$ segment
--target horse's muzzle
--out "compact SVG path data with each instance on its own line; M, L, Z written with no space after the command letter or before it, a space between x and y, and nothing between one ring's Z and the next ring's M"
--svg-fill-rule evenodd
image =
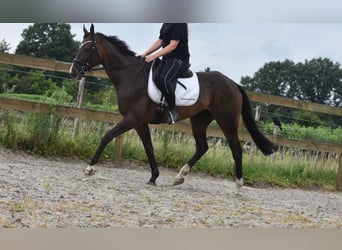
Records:
M83 73L74 67L74 65L72 65L69 72L71 78L75 79L76 80L80 80L84 75L84 73Z

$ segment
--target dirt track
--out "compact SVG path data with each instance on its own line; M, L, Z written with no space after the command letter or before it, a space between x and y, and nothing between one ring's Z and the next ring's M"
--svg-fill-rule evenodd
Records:
M93 177L85 177L82 172L87 164L83 161L64 159L50 159L35 157L22 153L0 148L0 227L44 227L53 228L57 227L68 228L85 227L89 228L100 227L175 227L179 228L200 227L244 227L253 228L276 227L287 228L310 227L328 227L333 228L342 227L342 193L296 190L292 189L256 188L244 187L239 195L235 194L235 183L230 181L191 173L186 176L185 184L178 186L172 186L173 178L177 172L160 167L161 175L157 181L157 187L144 184L150 177L149 167L124 162L124 167L113 167L113 163L97 164L98 171Z

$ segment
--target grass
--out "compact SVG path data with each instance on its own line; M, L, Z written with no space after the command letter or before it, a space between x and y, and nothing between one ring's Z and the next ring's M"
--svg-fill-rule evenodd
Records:
M282 124L283 129L282 131L278 130L278 135L281 136L292 139L305 139L319 141L327 141L336 143L340 143L342 140L342 127L331 128L327 127L320 126L316 127L308 126L304 126L293 123L289 124ZM262 130L269 134L273 134L274 125L271 123L261 123L260 125Z
M303 153L297 155L288 150L284 150L276 153L274 162L271 162L271 157L262 155L259 151L254 154L243 154L243 169L245 184L253 186L267 186L311 188L318 188L326 190L335 190L337 177L337 161L334 155L328 155L328 159L320 158L310 152ZM174 135L171 132L163 131L154 136L154 143L155 153L158 163L166 167L178 169L188 161L194 152L195 146L192 138L181 134ZM217 177L234 179L234 162L229 148L224 143L211 144L208 151L191 170L201 172ZM147 160L143 148L139 139L130 132L130 136L126 136L124 154L124 158L136 161L141 161L147 163ZM168 139L164 139L167 135Z
M105 133L114 124L84 120L80 119L79 132L76 138L72 141L72 119L48 114L25 113L12 111L0 111L0 145L17 150L23 150L32 154L47 156L56 155L89 160L93 155L101 139ZM301 151L294 149L286 149L276 154L273 163L270 156L266 157L259 152L243 155L243 169L245 184L255 186L275 186L284 187L317 188L335 190L337 177L337 161L332 154L324 157L318 156L310 152ZM159 164L166 167L178 169L186 163L192 156L195 150L194 139L186 134L155 130L153 134L155 156ZM229 149L223 139L216 142L209 141L209 150L192 169L192 171L203 172L217 177L234 179L234 163ZM131 161L147 163L147 158L140 140L134 131L129 131L128 136L124 136L123 158ZM114 160L115 144L111 141L102 154L101 161Z
M319 168L314 168L310 167L312 161L303 161L299 162L289 159L276 163L269 163L266 159L262 162L251 161L250 157L245 157L244 165L245 183L256 186L265 184L282 187L319 188L326 190L335 190L337 175L337 163L331 162L327 163Z

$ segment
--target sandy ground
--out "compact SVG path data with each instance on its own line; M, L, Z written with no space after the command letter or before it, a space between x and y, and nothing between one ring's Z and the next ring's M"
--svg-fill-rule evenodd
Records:
M179 186L172 186L175 171L160 167L161 174L155 187L145 184L151 175L148 165L141 166L126 162L117 167L112 163L97 164L98 171L94 176L88 177L84 176L83 171L86 166L85 161L56 158L50 159L32 156L21 152L14 152L8 149L0 148L0 227L20 227L77 228L116 227L137 228L142 227L165 228L220 228L224 227L253 228L301 228L305 227L332 228L342 228L342 193L288 189L243 187L241 194L236 194L235 183L229 180L214 178L190 172L186 177L185 183Z

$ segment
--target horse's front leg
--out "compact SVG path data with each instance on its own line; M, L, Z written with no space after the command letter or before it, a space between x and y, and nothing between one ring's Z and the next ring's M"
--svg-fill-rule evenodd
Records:
M136 129L137 132L142 141L151 169L151 177L149 181L148 180L148 184L155 185L156 185L156 180L159 176L159 172L155 158L153 150L153 148L150 131L148 125L149 124L143 124L143 125L137 128Z
M134 119L133 119L129 116L125 116L114 128L108 131L102 139L100 144L96 152L92 158L88 167L84 170L85 175L93 175L96 171L93 165L95 165L98 161L103 151L108 143L114 138L127 131L133 128L134 124Z

